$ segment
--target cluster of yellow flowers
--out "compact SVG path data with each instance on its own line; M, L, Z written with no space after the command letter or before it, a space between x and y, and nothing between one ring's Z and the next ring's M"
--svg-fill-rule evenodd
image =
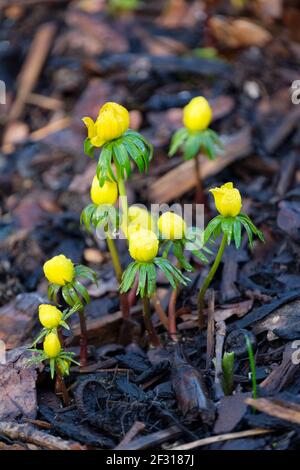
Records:
M226 244L230 244L233 239L237 248L241 246L241 229L245 227L251 247L253 234L264 240L262 235L247 215L241 213L242 199L239 190L230 182L208 190L213 194L218 215L210 221L205 230L197 239L199 233L195 227L188 227L184 219L176 213L169 211L157 217L137 205L127 206L125 179L130 176L133 162L141 172L147 170L152 156L152 147L140 134L130 129L130 117L127 109L117 103L109 102L102 106L95 122L89 117L82 118L88 133L85 143L85 152L92 157L96 148L101 148L96 174L91 182L90 195L92 203L84 209L80 218L87 228L103 226L107 236L107 243L117 278L120 284L120 302L125 319L129 309L124 296L133 286L136 278L138 282L136 293L143 299L145 325L152 343L158 346L159 340L151 320L149 298L155 293L157 270L162 270L176 294L179 284L186 285L189 280L182 272L194 270L184 256L187 242L196 239L194 254L204 263L209 262L203 252L212 254L206 245L209 241L222 235L222 240L212 267L199 292L199 319L202 313L205 293L218 267ZM85 365L87 360L87 350L86 329L83 310L85 304L89 302L89 296L86 288L78 281L80 277L95 280L95 274L88 268L81 265L75 266L72 261L62 254L47 261L44 265L44 273L49 282L48 297L56 302L58 294L69 307L66 311L48 303L39 306L39 320L43 327L39 340L43 339L43 352L39 355L39 360L49 359L52 377L55 369L62 371L61 376L68 372L70 363L74 361L71 353L65 353L58 334L61 327L68 328L66 320L72 313L79 312L82 330L81 343L81 365ZM185 158L197 157L200 150L204 151L209 158L215 158L220 144L217 134L209 128L212 118L212 110L207 100L200 96L191 100L183 109L183 127L173 137L170 152L172 156L179 148L183 149ZM123 273L114 240L111 216L117 214L113 228L122 229L127 239L129 252L133 260ZM164 312L161 318L163 325L169 325L169 332L172 339L176 333L176 318L174 314L168 318ZM168 259L171 249L177 260L176 266ZM115 206L120 195L120 214Z

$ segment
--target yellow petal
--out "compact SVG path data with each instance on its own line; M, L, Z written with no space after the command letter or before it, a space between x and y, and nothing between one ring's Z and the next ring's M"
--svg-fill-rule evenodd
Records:
M93 120L89 117L83 117L82 120L86 126L88 130L88 138L91 139L95 136L96 132L95 128L95 124Z
M232 182L228 182L226 183L220 187L222 188L220 189L233 189L233 184Z

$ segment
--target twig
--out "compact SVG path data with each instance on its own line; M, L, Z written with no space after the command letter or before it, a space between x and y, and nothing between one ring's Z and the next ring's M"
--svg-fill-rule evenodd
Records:
M131 428L129 430L125 435L121 441L116 447L115 450L126 450L127 446L136 436L138 434L145 428L145 424L143 422L139 421L135 421Z
M208 291L209 296L208 303L208 312L207 335L207 346L206 369L210 369L211 365L214 355L214 350L215 342L214 344L215 324L214 314L215 308L215 294L213 288Z
M256 409L269 415L290 422L300 425L300 408L298 404L291 403L278 400L274 400L274 401L263 398L254 399L249 397L244 400L245 403L252 406Z
M0 434L14 440L35 444L43 448L51 450L86 450L86 447L81 445L77 442L64 440L58 437L54 436L42 431L38 430L30 424L21 424L3 421L0 421Z
M215 367L216 371L215 376L215 393L217 398L223 397L224 395L221 383L222 376L223 374L222 369L222 365L223 349L226 333L226 325L224 321L216 322L216 363Z
M155 294L157 293L153 294L151 298L151 302L161 322L168 331L168 318L162 306L157 294Z
M182 445L174 447L170 450L187 450L192 449L198 447L209 445L214 443L228 440L232 440L246 437L255 436L271 433L274 431L272 430L268 430L257 428L256 429L252 429L244 431L233 433L222 434L217 436L212 436L207 438L201 439Z
M53 23L46 23L39 27L34 37L30 47L24 64L23 65L17 81L18 88L17 95L14 102L11 107L8 117L8 121L11 121L19 119L23 111L28 96L34 88L50 49L56 30L56 25Z

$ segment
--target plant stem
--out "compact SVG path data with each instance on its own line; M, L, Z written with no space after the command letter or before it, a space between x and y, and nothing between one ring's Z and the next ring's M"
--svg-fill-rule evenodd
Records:
M177 335L176 320L176 304L178 292L178 288L177 288L172 291L170 298L168 312L168 328L169 334L171 338L174 342L178 341Z
M155 310L161 322L168 331L169 328L169 323L168 318L162 306L157 294L155 292L152 296L152 303Z
M110 235L108 229L106 232L106 239L109 251L111 256L114 269L117 280L119 284L120 284L122 280L122 276L123 272L120 261L116 246L114 240ZM122 314L124 319L129 317L129 308L127 294L123 293L125 294L120 294L120 303Z
M156 347L160 346L160 341L153 326L151 318L151 314L150 307L149 298L145 296L144 298L143 296L143 307L144 323L149 335L150 342Z
M114 269L117 280L119 284L121 283L123 271L120 262L119 257L114 240L111 237L108 231L106 231L106 235L107 235L106 239L108 248L111 256Z
M119 194L120 198L120 202L122 213L122 222L127 228L128 218L128 203L126 189L124 179L119 176L118 175L117 181Z
M65 384L64 380L58 367L57 365L56 368L56 374L57 384L57 388L60 392L62 395L63 401L65 406L68 406L70 402L68 391Z
M87 348L87 330L85 316L83 309L82 309L77 313L79 313L80 327L81 331L80 340L80 366L84 368L87 364L88 355Z
M249 359L251 373L252 387L252 395L253 399L257 399L257 386L256 371L255 360L253 350L250 339L249 338L247 334L245 334L245 339L247 347ZM254 413L256 410L254 407L253 409Z
M204 303L204 299L207 288L209 287L214 276L217 270L223 255L226 244L226 238L224 234L217 254L217 255L213 264L201 288L199 292L198 299L198 305L199 327L203 329L204 323L203 313Z

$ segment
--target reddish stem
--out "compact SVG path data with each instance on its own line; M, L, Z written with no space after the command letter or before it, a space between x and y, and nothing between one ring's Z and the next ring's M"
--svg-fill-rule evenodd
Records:
M178 341L177 335L176 318L176 304L178 292L178 290L176 289L172 291L170 298L168 312L169 321L168 324L168 328L171 339L176 342Z
M81 331L80 340L80 366L84 368L87 364L88 358L87 343L88 345L87 338L87 329L86 324L85 315L83 310L80 310L79 313L80 327Z

